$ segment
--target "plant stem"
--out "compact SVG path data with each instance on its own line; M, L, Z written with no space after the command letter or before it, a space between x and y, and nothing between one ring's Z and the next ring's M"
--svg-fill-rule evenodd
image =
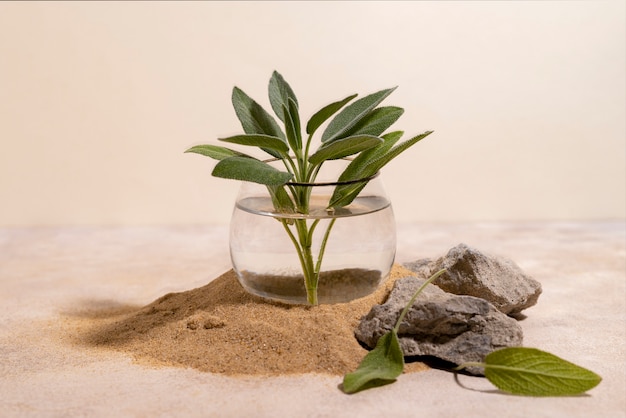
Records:
M320 271L325 250L335 219L331 220L324 234L316 262L312 250L314 232L321 219L315 219L309 227L306 219L296 219L292 221L296 229L297 235L291 230L286 219L280 220L295 248L301 265L307 296L307 300L310 305L318 305L318 288ZM297 181L306 183L314 181L322 165L311 166L308 162L308 156L311 137L309 135L303 155L296 155L296 162L289 158L284 162L289 172L293 172ZM309 214L312 187L304 187L288 185L288 189L291 193L297 212L304 214Z
M317 276L314 271L310 244L302 241L302 236L300 243L289 227L285 220L281 221L295 248L301 265L304 278L307 295L307 300L310 305L318 305L317 294ZM301 220L296 220L296 223L303 221ZM306 223L304 227L306 228Z
M304 280L309 304L314 305L318 304L317 292L318 282L318 275L316 274L313 260L312 245L313 237L309 230L306 219L295 219L295 226L298 233L298 242L294 242L296 249L300 258L303 271ZM296 240L295 236L292 234L293 237L292 241ZM316 224L312 224L312 230Z
M426 286L435 280L444 273L447 269L441 269L434 274L419 287L401 313L393 329L397 335L401 324L409 310L412 306L416 299Z
M303 260L301 256L302 251L301 250L300 245L298 241L289 227L289 226L286 219L281 219L281 222L292 242L296 248L298 254L300 258L302 264Z
M293 232L287 223L284 219L281 222L294 246L301 265L307 296L307 302L311 305L318 305L318 287L323 258L326 247L331 231L336 219L331 219L327 227L323 237L317 257L317 261L314 263L314 256L312 250L313 238L313 234L320 220L316 219L309 227L304 219L296 219L294 223L297 231L297 237Z
M305 278L305 284L307 296L307 300L310 305L318 305L318 293L319 273L314 270L313 261L313 256L310 247L304 249L304 258L306 262L307 266Z
M322 261L326 246L330 233L331 230L337 218L332 218L325 232L321 245L318 256L318 258L315 269L315 273L319 276L319 275L321 268Z
M287 170L295 176L297 176L299 172L298 169L290 156L285 156L281 159L284 163Z
M313 134L310 134L307 139L305 150L303 156L303 160L306 162L308 160L310 147L312 140Z
M308 232L308 236L307 238L308 242L312 242L313 240L313 235L316 228L320 221L320 219L316 219L311 225Z

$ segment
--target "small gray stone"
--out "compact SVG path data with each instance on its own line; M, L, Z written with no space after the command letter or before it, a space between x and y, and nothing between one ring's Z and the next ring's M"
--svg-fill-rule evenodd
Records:
M429 285L424 289L408 312L399 329L399 339L404 356L433 356L458 365L467 362L483 362L486 355L499 348L522 345L523 332L516 320L502 313L487 301L476 297L454 295L443 291L437 287ZM372 348L381 336L393 328L400 314L412 296L426 280L411 276L396 281L388 299L383 305L375 305L361 321L355 333L358 340ZM481 374L483 369L474 367L466 369L471 373Z
M490 302L503 313L514 315L531 306L535 305L542 291L541 284L526 274L511 260L501 257L486 255L464 244L460 244L450 250L447 255L434 261L427 259L405 264L407 268L415 272L422 277L427 277L439 270L445 268L446 272L433 283L445 291L459 295L468 295L482 298Z

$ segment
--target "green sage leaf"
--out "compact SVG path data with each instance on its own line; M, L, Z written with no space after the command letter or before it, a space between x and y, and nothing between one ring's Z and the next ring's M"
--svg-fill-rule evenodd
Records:
M401 132L396 132L390 133L379 147L374 148L372 154L359 158L361 155L357 156L338 178L339 182L344 182L356 180L369 177L375 174L394 158L419 141L433 132L431 130L407 140L396 146L392 147L400 138ZM337 208L346 206L354 200L366 185L366 183L355 183L351 184L341 184L336 187L329 201L329 207Z
M372 173L368 175L372 175L380 170L393 159L406 150L418 142L432 133L434 131L427 131L408 140L403 142L392 148L387 152L376 158L370 161L365 165L364 169L366 173Z
M376 347L367 354L354 372L345 375L343 381L343 392L350 394L363 390L384 385L393 382L402 373L404 366L404 360L403 355L396 332L392 330L381 337L378 341Z
M268 185L267 187L271 197L273 205L277 212L284 213L295 213L295 205L286 190L284 185Z
M287 113L283 108L284 105L288 110L289 108L288 102L290 98L296 105L298 104L297 99L295 94L289 85L277 71L274 71L269 82L269 97L270 103L275 113L279 118L282 121L286 123Z
M232 103L238 118L246 134L262 134L277 137L285 141L285 135L272 116L255 101L239 88L234 87L232 94ZM276 158L280 158L280 154L271 149L265 148L263 150Z
M275 186L282 185L289 181L294 176L290 173L281 171L264 162L257 160L257 159L234 156L222 160L217 163L213 170L212 175L218 177L237 180L253 182L270 186Z
M383 139L384 143L371 150L371 153L364 158L364 160L375 160L387 153L401 138L404 134L404 131L393 131L380 137ZM359 157L362 155L360 153Z
M357 94L353 94L339 101L330 104L324 107L315 113L309 120L307 124L306 129L307 134L311 135L329 118L338 111L350 101L357 96Z
M359 155L348 165L337 181L343 182L356 180L369 177L375 174L394 158L419 141L433 132L427 131L408 140L390 149L391 146L400 139L401 132L391 132L385 141L379 145L380 149L374 147L372 154L363 156ZM346 206L354 200L366 185L366 183L352 183L354 184L337 185L329 202L329 207L337 208Z
M324 161L329 160L343 158L373 147L383 142L380 138L370 135L358 135L341 139L320 147L314 154L309 157L309 162L314 165L317 165Z
M390 106L388 107L382 107L372 110L351 129L346 134L351 136L359 134L365 134L377 136L381 135L387 129L397 121L404 112L403 108Z
M288 145L280 138L273 136L258 134L248 134L246 135L237 135L225 138L218 138L221 141L238 144L270 149L278 152L281 154L285 154L289 149Z
M293 100L289 99L289 109L284 105L282 106L285 114L285 125L287 137L287 140L291 148L297 153L302 147L299 116L297 106Z
M276 122L266 110L239 88L234 87L232 94L232 102L237 116L240 121L245 133L250 134L263 134L278 137L285 140L284 134Z
M322 142L331 142L340 138L345 137L347 133L371 111L396 89L394 88L387 89L371 94L356 101L345 108L333 118L322 135Z
M377 173L371 170L374 166L367 170L368 165L372 159L374 160L385 154L403 135L403 131L394 131L381 137L383 142L377 146L359 153L340 175L337 182L348 182L369 177ZM347 206L356 198L367 184L366 182L357 182L359 183L343 184L337 185L329 202L329 207L338 208Z
M382 136L381 139L384 141L377 146L359 153L359 155L355 157L339 176L338 181L340 182L357 180L364 177L368 177L376 173L370 173L365 169L370 162L377 159L386 153L400 139L403 134L403 131L395 131Z
M200 145L194 146L186 150L185 153L195 153L206 156L210 157L217 160L222 160L229 157L238 156L252 158L247 155L237 151L228 148L207 144L205 145Z
M289 98L288 101L288 108L294 125L294 129L296 136L296 141L298 146L297 149L302 149L302 143L301 124L299 112L298 105L296 101Z
M360 194L367 184L368 182L364 181L360 182L336 186L328 205L329 208L339 208L344 207L348 205L353 202L356 197Z
M492 383L501 390L512 394L536 396L569 396L583 393L598 385L602 378L593 372L562 359L552 354L533 348L513 347L494 351L485 357L485 377Z
M442 275L446 270L442 269L432 275L418 288L400 314L393 329L382 336L378 341L375 348L366 355L358 367L356 371L345 375L343 383L343 388L346 393L352 393L369 388L374 387L393 382L402 372L404 367L404 359L403 354L398 337L398 330L408 311L422 291L432 282Z

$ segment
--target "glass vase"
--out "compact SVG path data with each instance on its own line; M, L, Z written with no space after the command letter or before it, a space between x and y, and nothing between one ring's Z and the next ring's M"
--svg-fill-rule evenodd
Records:
M396 253L396 231L393 210L379 175L344 183L334 181L349 162L345 160L327 161L317 178L332 180L318 180L314 183L288 183L285 188L291 196L300 196L307 203L290 212L276 209L267 187L256 183L243 182L237 197L230 224L230 251L233 267L241 284L248 293L279 302L296 304L343 303L371 294L388 277ZM361 191L347 206L329 208L329 201L338 187Z

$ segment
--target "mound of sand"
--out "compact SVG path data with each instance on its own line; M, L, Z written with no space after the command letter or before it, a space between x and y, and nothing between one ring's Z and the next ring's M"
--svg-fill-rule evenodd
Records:
M272 303L246 293L237 281L236 274L231 270L202 287L184 292L167 294L145 307L104 311L95 309L88 315L67 317L65 323L72 329L73 341L77 344L116 350L130 354L137 362L155 365L189 367L208 372L230 375L266 375L316 373L341 375L355 369L367 351L356 340L353 333L360 319L372 306L385 300L395 280L412 273L399 266L394 266L389 279L373 294L351 302L313 307ZM413 363L406 371L415 371L427 368L420 363Z

